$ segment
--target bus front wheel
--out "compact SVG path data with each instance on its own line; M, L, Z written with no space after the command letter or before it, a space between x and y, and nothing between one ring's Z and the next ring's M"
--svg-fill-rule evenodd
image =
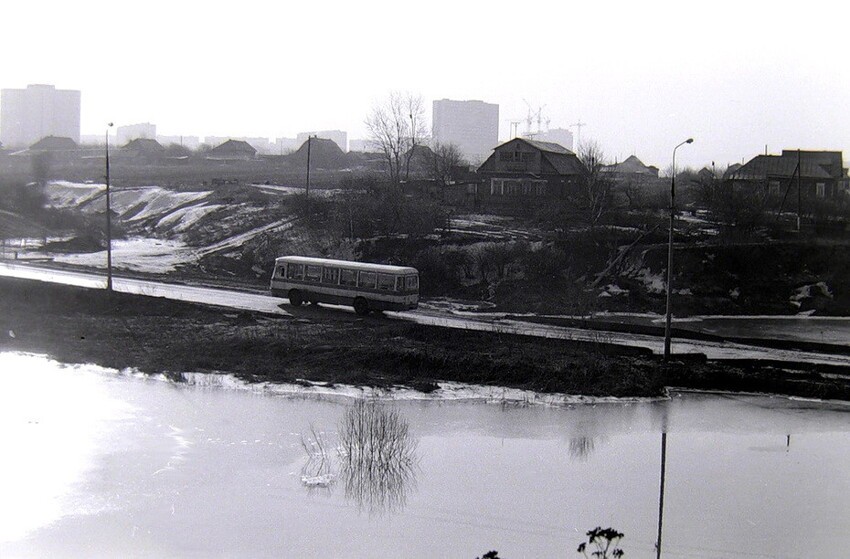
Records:
M368 315L370 311L368 301L361 297L359 297L354 300L353 306L356 314L360 316L364 316Z
M303 301L302 295L301 295L300 291L296 290L291 290L288 295L288 298L291 305L297 307L302 305Z

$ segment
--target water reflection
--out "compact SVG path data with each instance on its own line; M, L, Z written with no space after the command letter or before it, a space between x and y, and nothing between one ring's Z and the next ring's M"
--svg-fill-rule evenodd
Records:
M339 429L342 455L342 477L345 484L345 497L356 503L360 510L366 510L371 514L386 512L398 512L404 508L409 493L415 484L415 469L418 462L417 442L411 435L408 422L397 410L374 401L359 400L344 412Z
M309 435L303 436L301 442L307 456L307 460L301 471L301 483L310 491L323 490L329 493L337 480L342 479L346 499L356 504L359 510L374 514L401 512L406 505L408 497L415 488L419 461L417 440L411 435L407 420L395 409L375 401L359 400L345 410L339 426L339 442L333 453L322 433L318 433L311 427Z
M307 456L307 461L301 470L301 482L310 491L321 489L329 490L336 478L331 452L323 433L317 432L311 424L310 435L301 435L301 444Z
M370 515L401 512L407 504L408 496L415 490L417 465L412 461L370 461L359 458L348 457L343 463L340 475L343 481L346 499L355 503L360 511L367 511Z
M586 461L593 452L596 446L596 442L595 438L587 436L578 436L569 438L569 453L572 459L580 461Z

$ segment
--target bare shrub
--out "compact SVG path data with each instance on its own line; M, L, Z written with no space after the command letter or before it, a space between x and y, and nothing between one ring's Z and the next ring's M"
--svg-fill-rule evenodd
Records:
M471 250L471 257L475 263L479 276L485 283L492 284L496 284L507 278L514 264L517 253L523 250L517 250L516 243L504 243L488 242L475 245Z
M47 200L43 182L29 183L9 181L3 180L0 184L0 209L16 212L29 216L34 216L41 213Z
M419 252L412 263L419 271L422 278L427 278L427 281L423 281L423 293L438 293L460 288L465 280L473 276L471 269L469 255L461 248L454 246L442 246L438 247L429 247Z
M398 188L386 183L371 182L365 190L349 190L335 199L329 213L332 224L340 236L352 238L367 238L377 236L390 236L399 235L420 236L428 234L445 225L446 213L435 201L423 198L406 195Z

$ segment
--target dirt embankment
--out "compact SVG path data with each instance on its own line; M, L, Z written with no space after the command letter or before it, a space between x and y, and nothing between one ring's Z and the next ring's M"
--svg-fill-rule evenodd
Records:
M850 316L850 254L847 241L830 241L810 239L784 242L677 246L674 255L674 307L679 315L710 314L793 314L807 311L829 316ZM605 301L612 310L663 309L667 253L667 246L657 245L633 252L617 279L618 286L626 292L609 298Z
M181 372L229 372L250 381L295 382L304 380L385 387L403 385L426 391L436 390L438 380L521 388L537 391L598 396L659 396L667 385L708 389L759 391L827 398L850 399L850 382L814 371L791 371L752 363L739 366L700 362L674 363L663 367L658 358L638 350L627 350L601 344L575 343L504 334L458 331L412 324L381 317L359 318L350 313L322 308L297 309L292 317L269 316L147 297L0 278L0 351L44 352L65 363L91 362L114 368L134 367L148 373L166 373L179 380Z

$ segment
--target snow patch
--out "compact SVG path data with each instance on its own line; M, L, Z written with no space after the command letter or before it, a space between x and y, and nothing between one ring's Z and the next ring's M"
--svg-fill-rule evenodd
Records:
M629 295L629 290L624 289L619 286L615 284L607 284L603 289L603 290L599 295L599 297L607 297Z
M49 181L45 188L45 192L47 199L47 206L55 208L72 208L77 207L93 199L105 191L105 184L85 184L59 180L61 181Z
M662 273L653 274L649 268L644 267L637 271L637 272L634 276L635 279L643 283L647 291L650 293L660 294L665 292L666 288L666 281Z
M832 299L833 297L833 293L825 282L821 281L816 283L802 286L796 289L794 294L789 298L793 305L796 301L798 304L803 300L819 296L823 296Z
M193 254L184 243L177 241L162 240L147 238L134 238L123 240L115 240L112 244L112 268L155 273L165 273L175 271L177 267L189 261L195 260ZM98 268L105 268L107 264L106 250L92 253L68 254L52 254L54 261L70 264Z
M169 228L173 231L179 233L184 232L195 225L198 221L208 214L217 211L225 206L218 204L214 204L208 205L200 204L198 205L188 206L175 210L161 218L156 225L156 229Z
M111 206L120 215L126 214L132 210L138 208L137 212L127 217L129 221L139 221L167 213L180 206L188 203L200 201L209 195L211 191L191 192L173 192L154 186L135 189L124 189L114 191L111 195Z
M429 393L420 392L410 388L402 387L378 388L336 384L332 386L322 383L305 381L301 384L281 383L249 383L226 373L183 373L182 377L188 385L242 390L271 395L289 397L305 397L343 401L353 399L375 399L393 401L479 401L495 404L561 406L587 403L591 404L608 403L628 403L640 401L653 401L659 398L636 398L594 397L556 393L539 393L527 390L450 382L438 382L439 389Z

